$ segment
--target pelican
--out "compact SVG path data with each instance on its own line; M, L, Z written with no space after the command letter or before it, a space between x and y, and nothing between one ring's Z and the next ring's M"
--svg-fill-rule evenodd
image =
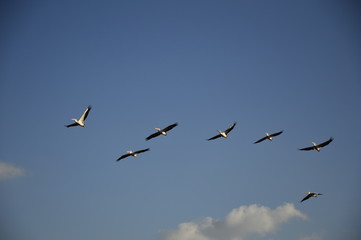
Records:
M74 121L74 123L68 125L64 125L69 128L69 127L78 126L84 127L85 125L85 121L92 107L89 105L82 115L79 120L75 119L76 118L70 119Z
M299 202L302 202L310 198L311 197L318 197L320 195L324 195L320 193L316 193L306 192L307 196L306 196Z
M169 131L178 125L178 123L173 123L175 124L172 124L162 129L158 128L156 128L154 129L158 131L150 135L146 138L147 141L151 139L160 135L162 135L166 136L168 131Z
M275 133L271 134L267 133L265 133L266 136L262 138L255 142L253 143L255 144L263 141L267 139L271 141L273 140L273 137L277 136L283 133L283 129L282 131Z
M138 154L151 150L148 148L146 149L144 149L133 152L134 151L127 151L127 153L118 158L117 161L119 161L130 156L137 157L138 155Z
M234 124L224 131L216 130L220 133L219 134L215 136L208 139L206 140L210 141L208 140L213 140L219 138L219 137L228 138L228 134L231 130L232 131L236 124L236 121Z
M300 149L298 150L303 150L307 151L311 150L315 150L319 152L320 152L322 146L323 147L327 145L333 141L333 140L332 136L330 139L322 143L317 145L315 142L312 142L313 146Z

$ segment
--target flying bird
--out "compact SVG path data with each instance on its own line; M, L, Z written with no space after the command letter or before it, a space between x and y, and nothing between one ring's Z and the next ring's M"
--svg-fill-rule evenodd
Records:
M267 139L271 141L273 140L273 137L277 136L283 133L283 129L282 131L275 133L271 134L267 133L265 133L266 136L260 139L253 143L255 144L263 141Z
M320 195L324 195L320 193L316 193L306 192L307 196L306 196L299 202L302 202L312 197L318 197Z
M148 148L146 149L144 149L133 152L134 151L127 151L127 153L118 158L117 161L119 161L130 156L137 157L138 155L138 154L151 150Z
M333 140L332 136L330 139L322 143L317 145L315 142L312 142L313 146L300 149L298 150L303 150L307 151L311 150L315 150L319 152L320 152L322 146L323 147L327 145L333 141Z
M147 141L151 139L160 135L162 135L166 136L168 131L169 131L178 125L178 123L173 123L175 124L172 124L162 129L158 128L156 128L154 129L158 131L150 135L146 138Z
M75 119L76 118L70 119L74 121L74 123L68 125L64 125L69 128L69 127L78 126L84 127L85 125L85 121L92 107L89 105L82 115L79 120Z
M215 136L208 139L206 140L210 141L208 140L213 140L219 138L219 137L228 138L228 134L231 130L232 131L236 124L236 121L234 124L224 131L216 130L220 133L219 134Z

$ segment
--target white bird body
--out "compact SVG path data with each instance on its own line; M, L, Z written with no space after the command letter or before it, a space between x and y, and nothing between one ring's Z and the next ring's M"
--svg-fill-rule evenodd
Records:
M138 154L130 150L131 151L127 151L127 154L128 152L131 156L136 157L138 156Z
M167 132L169 131L178 125L178 123L173 123L175 124L172 124L162 129L158 128L155 128L155 130L158 131L150 135L146 138L147 141L151 139L160 135L167 136Z
M138 154L151 150L148 148L146 149L144 149L136 151L130 151L132 150L127 151L127 153L118 158L117 161L119 161L130 156L135 157L139 156L138 155Z
M315 150L319 152L320 152L321 148L316 144L318 143L312 142L313 145ZM316 196L317 198L317 195Z
M222 137L227 138L228 138L228 135L224 132L220 130L217 130L220 134Z
M317 150L315 151L320 152L321 148L327 145L333 141L333 140L332 136L330 139L320 144L318 144L314 142L312 142L312 146L310 147L308 147L300 149L299 150L309 151L310 150Z
M283 133L283 129L282 131L271 134L270 134L266 132L265 134L266 136L260 139L253 143L255 143L255 144L263 141L268 139L268 140L272 141L273 139L273 137L277 136Z
M272 136L269 135L269 133L265 133L266 136L268 140L272 141L273 140Z
M316 197L315 198L319 196L320 195L324 195L320 193L310 192L306 192L307 195L299 202L302 202L312 197Z
M163 129L157 128L154 129L156 130L162 135L166 136L167 134L167 132L162 130Z
M80 126L83 127L85 126L84 119L83 121L80 119L78 120L74 118L72 119L70 120L72 120Z
M234 124L224 131L218 130L217 130L219 134L215 136L208 139L206 140L210 141L208 140L213 140L221 137L226 138L228 138L228 135L230 131L232 131L236 124L236 121Z
M66 125L66 127L80 126L83 127L85 126L85 121L88 115L88 114L92 107L89 105L82 115L79 119L79 120L75 118L70 119L74 121L74 123L72 124Z

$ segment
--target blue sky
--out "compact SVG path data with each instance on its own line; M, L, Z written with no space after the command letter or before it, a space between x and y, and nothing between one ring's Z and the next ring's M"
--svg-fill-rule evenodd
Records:
M0 214L1 234L10 240L77 239L225 240L229 239L248 240L281 239L313 240L360 239L360 186L361 82L361 30L360 4L352 1L62 1L3 1L1 5L0 105L1 109L0 166ZM90 103L93 107L84 127L64 128L73 118L78 118ZM158 127L163 127L176 122L180 124L167 135L147 141L143 140ZM296 149L327 140L330 136L336 140L320 151L302 152ZM238 122L228 139L205 140L230 126L234 122ZM115 161L128 150L148 148L152 149L138 157ZM271 142L253 143L267 132L281 131L285 132ZM321 192L324 196L299 203L307 191Z

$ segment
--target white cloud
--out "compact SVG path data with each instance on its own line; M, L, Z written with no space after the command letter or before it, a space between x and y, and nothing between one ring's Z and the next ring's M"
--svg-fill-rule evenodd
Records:
M0 162L0 181L3 180L20 177L25 175L25 173L24 169L17 167L8 163L2 162Z
M307 236L300 239L302 240L322 240L323 238L323 234L321 233L315 233L311 234L310 236Z
M257 205L241 206L238 208L231 210L223 220L219 220L208 217L200 221L188 222L179 224L178 229L164 232L163 239L168 240L244 240L247 235L254 234L258 234L262 236L277 230L280 225L295 217L306 219L306 215L296 209L293 204L285 203L285 204L274 209L273 210L267 207Z

